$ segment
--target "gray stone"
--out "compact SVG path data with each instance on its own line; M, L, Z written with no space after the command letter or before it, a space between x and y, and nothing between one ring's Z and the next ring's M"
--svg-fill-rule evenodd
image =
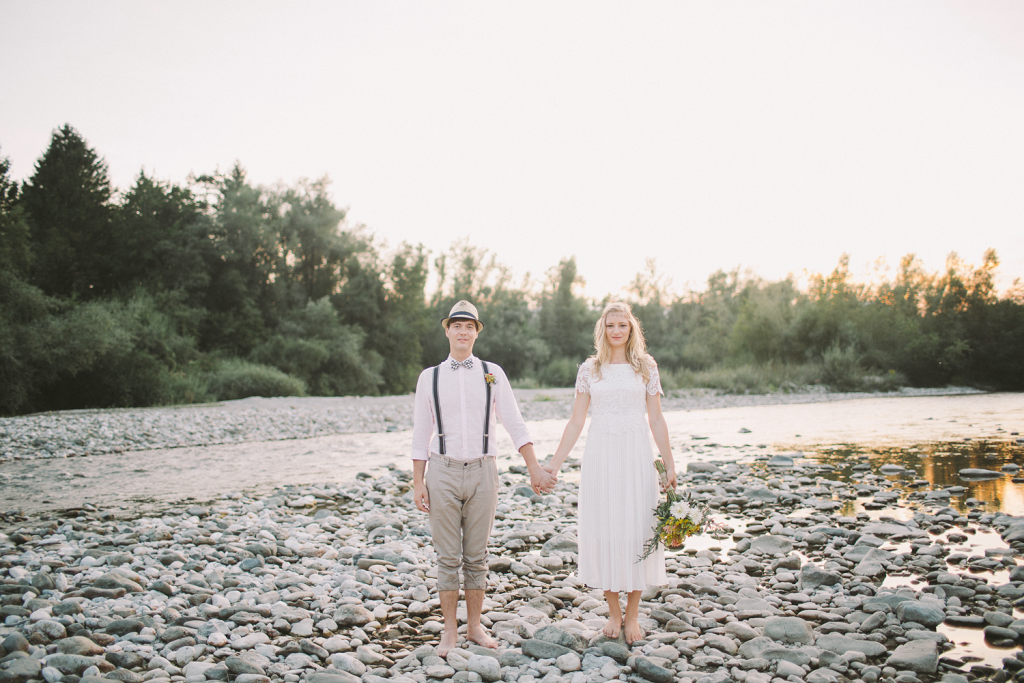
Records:
M897 647L887 661L887 665L900 670L908 670L920 673L934 674L937 670L938 658L938 651L936 643L930 640L913 640Z
M92 666L97 665L97 660L93 658L79 655L65 654L56 654L45 657L46 666L57 668L64 674L72 674L81 676L85 670Z
M550 625L539 628L535 633L533 638L557 644L576 651L581 654L587 646L587 642L578 634L570 630L553 625Z
M334 614L334 621L341 627L362 626L374 620L372 613L368 610L360 605L354 605L350 604L341 606Z
M658 665L643 657L637 657L635 660L635 667L640 676L654 683L674 683L675 675L674 671Z
M230 656L224 660L224 663L230 673L235 675L248 674L252 674L265 675L265 671L263 667L256 664L248 658L244 658L240 656Z
M564 673L568 673L579 670L581 668L582 664L580 657L574 653L568 653L557 658L555 664Z
M330 656L331 667L344 671L357 677L361 677L366 672L367 668L365 664L354 657L343 653L336 653Z
M111 634L119 636L123 636L129 633L138 633L145 627L145 623L139 619L131 618L114 620L105 627L105 632Z
M699 473L716 474L722 472L721 468L711 463L692 461L687 464L686 472L689 474L692 473Z
M994 611L989 611L984 614L984 621L988 624L1000 627L1008 627L1015 621L1014 617L1004 612Z
M799 586L801 590L812 590L824 586L830 586L840 584L842 580L841 574L821 569L812 563L807 563L801 569L799 577Z
M467 664L468 670L477 673L484 681L491 682L500 680L502 676L500 666L498 661L492 657L474 654L469 657Z
M800 678L804 677L806 673L803 668L785 660L781 660L777 662L776 674L777 676L784 679L790 676L795 676Z
M625 664L631 654L629 648L617 641L613 641L609 640L601 643L600 647L604 655L612 658L621 664Z
M1 679L13 683L22 683L30 679L39 678L42 668L40 660L30 657L22 657L14 660L7 669L0 672Z
M856 640L843 636L832 634L828 634L819 636L815 644L819 649L835 652L841 652L854 651L863 653L868 657L875 657L884 654L887 650L885 645L873 641L865 640Z
M773 535L762 535L751 540L751 549L762 553L773 554L787 554L791 552L793 548L792 541L783 536Z
M809 645L814 643L814 635L810 624L802 618L796 617L771 617L766 622L763 629L763 635L777 642L786 644Z
M85 656L103 655L104 649L89 638L78 636L74 636L61 640L56 643L58 653L71 654Z
M758 637L757 631L746 623L739 621L727 623L725 627L725 632L743 642L745 642L754 638Z
M142 592L143 589L141 585L124 574L121 570L107 572L98 578L93 582L93 586L104 589L113 589L122 588L127 592Z
M558 644L543 640L535 639L525 639L520 644L520 648L524 654L535 659L555 659L560 656L574 651L571 649Z
M757 659L761 658L771 661L785 660L801 666L810 663L810 656L802 651L788 648L775 642L769 638L761 636L747 641L740 646L738 652L739 656L744 659Z
M978 468L967 468L959 470L959 474L960 478L968 480L979 480L1003 478L1004 475L1002 473L990 470Z
M543 553L560 552L565 552L578 553L578 541L576 537L570 534L556 534L546 541L542 547Z
M918 623L930 628L934 628L943 622L946 616L944 611L941 607L918 602L903 602L896 606L896 616L902 622L907 622Z
M361 679L338 669L333 671L320 671L309 674L306 678L307 683L362 683Z

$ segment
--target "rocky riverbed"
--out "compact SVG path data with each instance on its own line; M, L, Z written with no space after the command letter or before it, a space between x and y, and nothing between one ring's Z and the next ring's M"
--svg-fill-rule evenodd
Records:
M410 473L395 466L377 477L362 473L349 483L287 488L253 497L232 493L203 506L178 506L157 517L124 519L92 505L0 534L0 681L16 683L184 682L428 683L441 680L585 683L614 680L658 683L912 683L1022 680L1024 623L1016 609L1024 604L1024 572L1015 559L1024 549L1024 519L991 512L968 500L962 512L949 506L951 497L917 487L897 488L866 460L849 481L830 481L831 465L810 463L754 446L740 446L689 464L681 485L714 508L729 528L719 538L692 539L687 550L668 555L668 585L645 590L640 608L647 638L631 647L600 635L607 609L599 592L582 585L574 577L576 489L570 471L552 495L533 496L517 466L502 474L484 620L502 646L495 652L465 642L443 659L434 650L441 626L435 567L426 517L410 505ZM968 632L987 639L984 655L961 645ZM980 537L988 539L982 552L970 552Z

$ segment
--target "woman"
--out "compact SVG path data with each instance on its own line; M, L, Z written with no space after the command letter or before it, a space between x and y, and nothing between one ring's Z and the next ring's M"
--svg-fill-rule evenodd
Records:
M611 303L604 309L594 331L596 353L581 366L577 378L574 410L551 462L545 469L556 475L583 430L589 406L594 410L583 459L579 499L579 541L578 578L586 585L603 589L610 615L603 634L616 639L624 626L626 643L631 644L645 636L637 618L641 592L646 586L666 583L664 557L661 548L641 562L644 543L653 536L654 510L658 503L658 478L647 428L652 432L668 474L667 487L676 487L675 468L660 399L662 392L657 366L647 352L641 327L626 303ZM628 593L624 621L620 609L619 592Z

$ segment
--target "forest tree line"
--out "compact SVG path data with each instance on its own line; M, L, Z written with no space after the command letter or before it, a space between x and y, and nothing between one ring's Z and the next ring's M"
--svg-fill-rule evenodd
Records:
M438 323L457 299L473 300L487 324L475 351L501 365L519 387L571 386L579 364L592 352L592 327L604 302L584 298L574 257L561 260L539 281L513 282L510 269L486 249L462 240L435 258L420 244L387 248L367 227L350 225L330 197L326 180L268 187L252 184L241 167L173 184L140 172L131 187L119 191L111 185L105 162L74 128L58 128L24 184L10 178L10 162L0 157L0 414L14 414L57 409L190 403L258 395L378 395L410 392L421 369L444 359L448 348ZM796 390L813 383L846 390L961 384L994 389L1024 390L1024 289L1019 282L1001 298L993 288L998 256L990 249L977 268L951 255L944 270L929 274L911 254L903 258L894 277L870 284L853 281L846 256L829 275L814 275L803 289L791 278L769 282L737 271L712 273L703 290L672 293L651 263L627 288L667 388L706 387L734 392Z

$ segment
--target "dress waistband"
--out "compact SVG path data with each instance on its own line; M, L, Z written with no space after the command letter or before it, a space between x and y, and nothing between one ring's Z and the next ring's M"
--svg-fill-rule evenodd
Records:
M495 461L495 456L485 456L470 460L462 460L448 457L440 454L430 453L429 461L438 463L447 467L463 467L467 468L472 466L481 467L485 461Z

